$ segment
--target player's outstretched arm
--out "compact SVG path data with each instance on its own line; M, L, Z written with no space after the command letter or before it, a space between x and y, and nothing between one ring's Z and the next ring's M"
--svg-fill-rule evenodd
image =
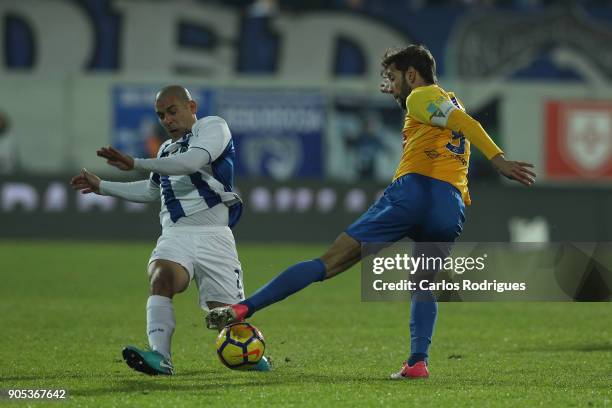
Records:
M129 171L134 169L134 159L129 155L123 153L111 146L103 147L96 151L97 156L101 157L106 159L108 164L119 169L123 171Z
M503 154L498 154L491 159L493 166L503 175L509 179L514 180L524 185L529 186L533 185L535 183L536 173L533 171L534 165L530 163L517 161L510 161L505 158Z
M110 146L101 148L97 151L97 155L106 159L108 164L124 171L128 171L136 169L154 172L163 175L187 175L197 171L210 162L211 157L208 151L200 148L190 149L188 151L168 157L144 159L136 159Z
M533 170L533 164L524 162L506 160L502 150L497 146L482 127L479 122L460 109L454 108L450 114L446 126L448 128L463 135L483 153L492 163L495 168L503 175L509 179L517 181L527 186L534 184L536 175Z
M189 175L201 169L211 161L211 157L207 150L200 148L191 148L185 152L176 154L168 157L145 159L135 159L134 164L134 168L153 172L163 175L171 176L174 175Z
M159 200L159 187L152 179L132 182L113 182L101 180L98 176L89 172L85 169L81 169L81 173L71 179L71 184L74 189L84 194L95 193L101 195L113 196L135 202L150 202Z
M80 173L72 178L70 183L75 190L79 191L83 194L87 194L92 193L100 194L100 187L101 179L94 174L89 172L85 169L81 169Z

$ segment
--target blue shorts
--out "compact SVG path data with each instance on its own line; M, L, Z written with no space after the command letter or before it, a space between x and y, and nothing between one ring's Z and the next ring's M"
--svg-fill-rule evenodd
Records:
M461 233L465 219L464 211L465 207L459 190L449 183L411 172L399 178L386 188L382 197L375 203L357 220L347 228L346 233L361 243L390 242L395 242L407 237L417 242L453 242Z

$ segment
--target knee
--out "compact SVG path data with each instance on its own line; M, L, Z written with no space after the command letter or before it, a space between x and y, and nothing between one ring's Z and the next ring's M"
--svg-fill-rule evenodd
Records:
M174 279L172 271L167 269L157 267L150 271L150 293L153 295L160 295L168 297L172 297L176 292L174 286Z

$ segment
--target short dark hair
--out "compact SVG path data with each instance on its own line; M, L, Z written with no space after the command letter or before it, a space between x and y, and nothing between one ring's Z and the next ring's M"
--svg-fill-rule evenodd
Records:
M409 67L413 67L427 83L433 84L437 83L436 68L435 60L430 51L425 46L412 44L404 48L391 48L387 49L382 59L381 64L384 70L395 63L396 68L403 72L407 71Z

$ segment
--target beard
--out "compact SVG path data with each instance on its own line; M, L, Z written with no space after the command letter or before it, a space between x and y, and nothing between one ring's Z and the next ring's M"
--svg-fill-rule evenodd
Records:
M406 101L407 97L411 94L412 89L405 80L403 77L402 80L400 88L400 93L398 96L394 96L394 98L401 109L406 111L407 110L406 105Z
M404 98L404 103L402 103L402 98L399 96L395 96L394 98L396 102L400 108L401 109L406 111L405 100Z

